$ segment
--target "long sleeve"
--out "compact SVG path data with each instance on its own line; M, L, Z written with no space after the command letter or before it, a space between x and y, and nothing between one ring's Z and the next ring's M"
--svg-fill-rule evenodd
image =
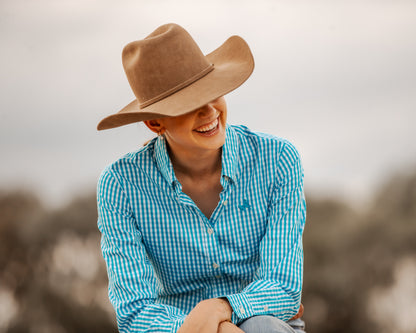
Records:
M145 250L142 240L142 236L139 230L126 194L123 189L122 180L118 174L110 168L106 168L102 174L98 184L97 194L98 210L98 227L102 234L101 246L104 258L106 262L109 281L109 298L116 312L117 321L120 332L175 332L181 326L186 315L178 308L164 304L157 303L157 297L160 290L160 285Z
M273 315L283 320L287 320L296 314L300 306L302 285L303 267L303 259L302 236L306 215L306 208L303 190L303 171L298 153L291 144L286 143L281 151L277 165L275 186L271 198L266 232L260 244L260 264L252 283L246 286L242 292L226 296L233 309L233 322L238 323L247 318L257 315Z

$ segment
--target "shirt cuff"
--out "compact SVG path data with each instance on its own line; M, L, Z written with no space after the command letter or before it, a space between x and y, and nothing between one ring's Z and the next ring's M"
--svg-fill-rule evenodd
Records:
M285 321L289 320L296 313L293 313L293 304L285 302L273 302L271 303L259 298L254 298L247 294L243 293L224 296L228 300L230 304L233 309L232 318L232 322L237 325L246 319L253 316L262 315L268 315L277 316L281 319Z
M246 319L251 317L255 315L253 308L248 299L247 295L243 293L239 293L239 294L228 295L224 297L226 297L230 304L233 309L232 318L232 322L235 324L239 324Z

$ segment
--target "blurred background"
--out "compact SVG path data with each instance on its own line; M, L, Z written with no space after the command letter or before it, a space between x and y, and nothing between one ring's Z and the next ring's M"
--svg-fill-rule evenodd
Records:
M134 99L121 65L121 50L128 42L143 38L161 24L175 21L189 31L205 53L211 52L232 35L239 34L249 43L256 61L255 72L244 85L227 96L230 123L239 124L287 138L295 144L303 157L308 214L304 240L305 268L303 301L308 332L362 332L369 331L407 333L416 332L416 58L416 2L411 0L303 0L229 0L205 2L181 0L134 1L86 0L1 0L0 5L0 153L0 332L116 332L115 317L107 296L107 278L99 244L100 236L96 226L95 185L102 169L120 156L141 146L151 135L141 124L134 124L103 132L96 132L96 125L101 118L117 111Z

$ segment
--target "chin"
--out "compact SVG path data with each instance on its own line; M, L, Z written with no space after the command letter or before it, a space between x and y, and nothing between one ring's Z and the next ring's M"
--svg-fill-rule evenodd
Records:
M224 145L225 141L225 134L216 138L215 142L212 143L212 149L219 149Z

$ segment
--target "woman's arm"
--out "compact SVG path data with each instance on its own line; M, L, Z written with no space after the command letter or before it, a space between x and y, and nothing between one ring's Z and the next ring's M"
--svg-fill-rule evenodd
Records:
M255 315L272 315L286 321L293 317L298 311L300 307L303 271L303 259L302 236L306 215L306 207L303 190L303 171L298 152L290 143L286 142L281 151L277 162L275 184L271 197L267 229L260 245L260 265L252 282L240 293L226 296L233 309L233 322L238 323L245 319Z
M104 258L106 262L109 281L109 298L114 307L120 332L176 332L183 322L186 316L183 312L174 307L155 302L160 286L152 266L148 258L142 242L142 236L136 225L136 221L131 210L127 196L123 189L120 176L108 167L102 174L98 184L97 196L98 208L98 227L102 234L101 246Z
M219 333L243 333L245 332L231 322L223 322L219 325L218 332Z

